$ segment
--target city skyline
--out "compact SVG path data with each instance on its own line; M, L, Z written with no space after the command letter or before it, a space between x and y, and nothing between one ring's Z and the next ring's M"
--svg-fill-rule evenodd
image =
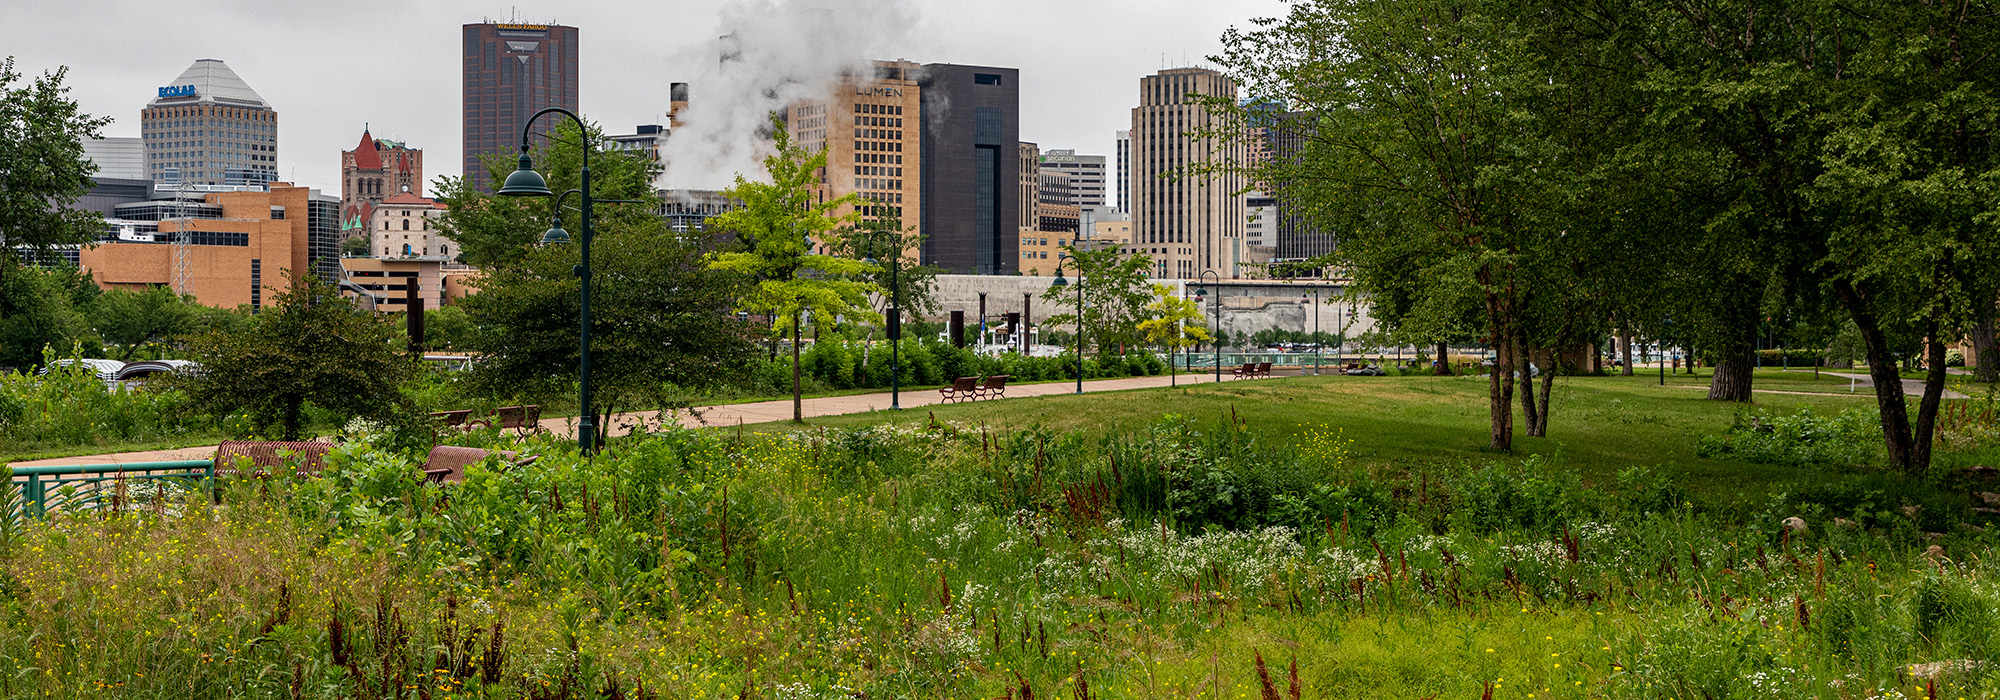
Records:
M1278 0L1218 6L1189 2L1172 9L1141 1L1081 5L1036 1L972 7L927 1L891 5L721 0L695 3L660 24L633 20L639 6L529 5L509 11L470 2L410 6L367 0L335 7L254 8L221 2L199 2L164 17L107 1L17 8L28 32L8 50L24 75L69 66L68 84L86 112L115 119L103 132L108 137L139 136L139 111L192 61L209 58L224 60L288 119L279 143L278 179L333 192L340 190L340 156L365 122L375 135L424 149L434 162L460 162L460 26L487 20L575 25L583 34L579 71L582 112L611 133L626 133L639 124L666 123L670 84L703 76L715 33L729 25L722 19L773 11L807 13L829 10L868 15L850 26L902 22L906 27L842 45L877 54L827 58L833 62L885 59L1017 67L1021 72L1021 138L1083 154L1111 156L1115 131L1126 128L1130 108L1137 104L1139 79L1164 67L1203 64L1203 57L1219 50L1223 29L1284 10ZM1017 38L1023 34L1087 36L1063 52L1045 52ZM700 187L725 185L731 172L707 172L667 186ZM179 36L171 41L103 42L100 37L123 32ZM697 104L735 87L694 83L690 89ZM286 42L245 42L243 35L287 35ZM368 37L381 37L364 53L349 48ZM338 56L366 56L367 62L350 63ZM431 175L454 174L455 168L438 168Z

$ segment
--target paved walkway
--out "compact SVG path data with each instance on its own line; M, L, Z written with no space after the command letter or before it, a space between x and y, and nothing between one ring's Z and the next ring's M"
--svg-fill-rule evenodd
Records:
M684 427L721 426L787 421L793 417L792 400L788 399L710 406L679 412L678 421ZM891 393L877 393L802 399L801 411L806 418L890 410ZM1084 392L1091 393L1209 383L1215 382L1213 373L1200 375L1159 376L1084 381ZM1007 386L1006 399L1071 394L1076 391L1075 381ZM945 403L937 389L901 391L899 405L905 411ZM622 434L641 421L648 425L659 424L659 412L648 411L614 415L613 434ZM575 436L573 417L540 420L542 427L559 435ZM1221 381L1234 381L1225 369Z
M728 426L791 420L792 414L791 399L708 406L680 412L678 422L685 427ZM84 464L110 464L207 459L212 457L217 447L210 445L188 448L55 458L12 463L15 467ZM878 393L803 399L802 412L808 418L886 410L890 407L891 394ZM1084 390L1090 393L1209 383L1214 382L1214 374L1163 376L1084 381ZM1005 393L1009 399L1074 393L1076 386L1073 381L1008 386ZM906 410L942 404L942 397L936 389L901 391L900 406ZM613 434L622 434L642 421L647 425L658 425L659 411L646 411L614 415ZM559 436L575 437L574 417L541 419L542 427ZM1223 381L1234 381L1225 369Z
M1853 387L1871 389L1875 386L1873 378L1867 374L1860 374L1822 371L1826 374L1851 379ZM1924 393L1925 381L1918 379L1902 379L1902 385L1906 396L1920 396ZM1942 395L1943 399L1964 399L1969 397L1959 392L1945 389Z

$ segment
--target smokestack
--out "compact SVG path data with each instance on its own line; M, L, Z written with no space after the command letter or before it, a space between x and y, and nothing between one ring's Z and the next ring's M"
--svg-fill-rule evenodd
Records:
M670 86L670 108L668 114L670 128L675 129L680 128L682 124L680 116L687 108L689 103L688 90L689 84L684 82L672 82Z

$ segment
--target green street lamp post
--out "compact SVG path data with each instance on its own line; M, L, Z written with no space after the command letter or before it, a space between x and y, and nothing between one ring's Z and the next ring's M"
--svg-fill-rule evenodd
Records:
M1204 268L1196 279L1200 281L1209 275L1214 275L1217 287L1213 309L1214 322L1216 331L1211 341L1214 348L1214 381L1218 383L1221 381L1220 346L1221 341L1220 316L1220 303L1221 295L1219 273ZM1205 287L1197 288L1196 297L1197 305L1207 293Z
M592 405L590 292L591 288L590 245L593 235L593 202L636 203L636 200L595 200L591 195L590 154L593 149L585 142L582 146L582 166L580 174L580 189L566 191L556 196L554 224L542 237L543 244L560 244L569 242L569 235L561 226L561 198L572 193L579 194L581 219L580 250L581 263L573 271L580 280L580 311L579 330L580 352L580 413L578 441L580 452L587 456L593 452L596 444L596 422ZM523 197L527 196L546 197L554 195L549 189L545 177L533 170L530 150L529 134L533 123L545 114L558 113L571 118L587 140L588 128L577 114L562 108L544 108L523 123L518 167L495 193L502 196Z
M1077 376L1074 394L1083 394L1083 384L1084 366L1083 362L1084 346L1084 303L1082 282L1083 277L1079 266L1076 288L1077 310L1076 334L1077 352ZM1062 263L1075 258L1067 254L1061 254L1058 259L1055 280L1051 283L1055 288L1069 285L1062 272Z
M1319 291L1316 287L1311 293L1312 333L1311 340L1314 350L1313 376L1318 376L1320 369L1319 319L1317 313L1317 300ZM1302 298L1302 304L1308 300ZM1302 323L1302 332L1305 330Z
M890 283L889 309L887 311L887 336L891 344L892 354L891 370L892 388L892 401L891 410L900 410L899 394L900 384L899 350L900 344L900 314L898 273L900 265L901 248L899 244L889 260ZM875 252L875 240L872 236L868 242L869 259L865 262L880 264L872 258Z

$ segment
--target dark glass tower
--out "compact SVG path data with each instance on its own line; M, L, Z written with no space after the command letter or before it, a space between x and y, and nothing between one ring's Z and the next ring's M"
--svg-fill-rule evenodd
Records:
M922 262L952 273L1005 274L1019 271L1019 229L1024 218L1014 188L1020 173L1018 69L928 63L919 82L923 101L920 225L925 235L921 255Z
M488 173L480 158L487 154L516 154L522 121L547 106L578 110L578 28L557 25L489 23L463 25L463 152L463 173L470 183L482 190L489 190Z

